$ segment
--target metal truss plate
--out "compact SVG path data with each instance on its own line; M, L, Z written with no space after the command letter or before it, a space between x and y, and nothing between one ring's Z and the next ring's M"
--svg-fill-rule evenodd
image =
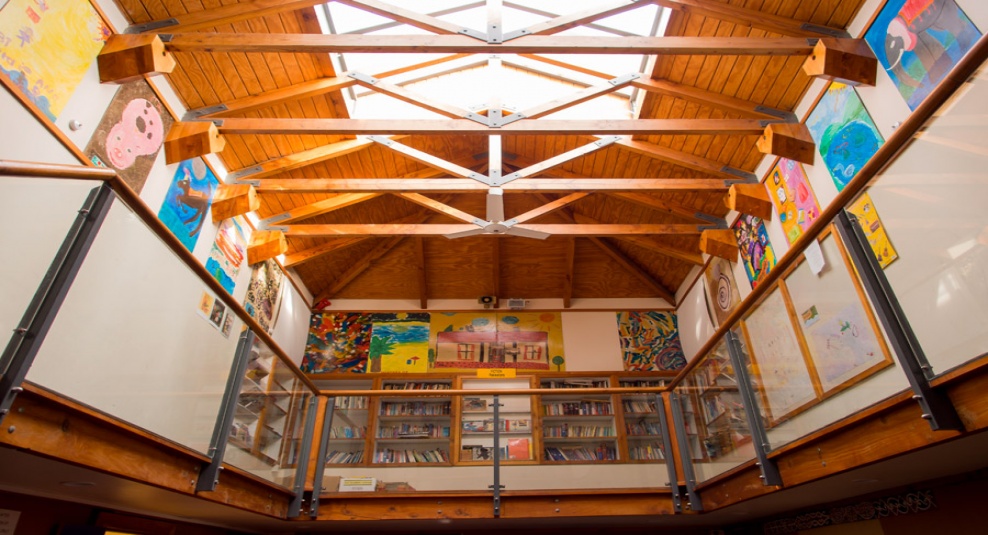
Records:
M290 213L285 212L265 219L259 222L260 225L266 227L279 222L283 221L292 217Z
M801 24L800 29L838 38L847 38L851 37L847 31L831 28L810 23Z
M717 229L728 229L725 219L700 212L695 212L694 217L707 222L711 225L702 225L698 226L698 230Z
M523 36L528 35L531 33L529 29L521 29L507 33L502 36L502 42L506 42Z
M620 76L611 79L607 82L613 86L623 85L640 78L642 73L631 73Z
M178 19L174 18L167 19L129 26L121 33L130 34L138 34L157 29L178 25L179 23Z
M488 117L473 112L469 112L462 118L473 121L486 126L490 126L489 122Z
M725 180L725 184L728 186L733 183L757 183L758 179L756 175L752 173L725 165L719 171L723 173L733 175L738 177L738 179L731 179Z
M262 171L263 167L260 165L250 167L231 172L226 175L226 181L238 181L243 177L257 173Z
M795 113L760 105L755 107L755 111L762 114L772 115L787 123L795 123L799 121Z
M348 72L347 76L356 80L363 83L370 85L374 85L378 83L379 79L367 74L359 72Z
M210 106L187 111L182 120L185 121L189 121L196 120L203 116L226 111L230 108L225 104L217 104L219 105Z
M620 136L606 136L595 141L592 145L594 145L598 148L603 148L610 145L615 143L621 140L623 138ZM588 152L589 150L589 146L587 146Z
M374 135L369 135L365 138L379 144L389 147L395 146L395 142L389 138L384 136Z
M276 231L287 232L289 229L289 227L284 225L280 226L274 225L270 225L272 226L268 226L263 230Z
M458 34L463 35L486 42L488 42L488 36L485 32L481 32L470 28L461 28L458 32Z

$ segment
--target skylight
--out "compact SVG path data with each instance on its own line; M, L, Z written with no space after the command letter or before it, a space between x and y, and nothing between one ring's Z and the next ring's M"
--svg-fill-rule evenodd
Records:
M381 54L345 53L330 55L338 72L354 72L377 78L433 101L473 110L486 109L491 102L499 103L508 111L519 111L549 101L566 97L588 87L605 85L610 78L649 71L650 65L646 56L622 55L562 54L532 58L509 54L494 56L476 55L444 61L450 57L439 54ZM336 2L319 5L317 11L324 33L383 35L430 35L427 31ZM569 29L558 35L601 36L648 36L663 35L669 10L650 4L579 27ZM570 0L566 2L539 0L502 1L501 24L505 35L560 16L601 7L601 0ZM488 7L485 1L443 0L390 0L390 4L399 8L430 15L463 28L484 32L488 23ZM436 118L436 114L421 107L360 87L352 87L346 92L352 118ZM633 116L638 90L628 87L555 113L552 118L625 119ZM436 64L411 69L430 62ZM568 65L578 66L580 70L571 69Z

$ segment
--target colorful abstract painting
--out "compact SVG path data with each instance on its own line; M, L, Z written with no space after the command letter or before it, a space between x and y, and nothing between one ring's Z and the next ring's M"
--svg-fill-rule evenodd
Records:
M160 102L147 82L142 80L121 85L96 128L84 152L95 165L114 169L135 192L140 193L173 120L170 114Z
M370 314L347 312L314 314L311 318L309 333L301 367L304 373L366 373L368 369L368 360L371 344L372 323Z
M566 368L563 349L561 316L557 313L492 312L488 313L445 313L432 315L430 342L434 348L431 354L431 368L444 371L456 369L505 368L562 371Z
M372 335L369 350L369 356L372 372L424 373L428 371L429 356L429 335L430 313L377 313L371 315L372 327Z
M733 229L737 240L742 261L751 286L754 290L761 278L769 273L776 263L776 258L765 228L763 221L759 218L749 215L742 215L734 225Z
M272 259L253 265L250 282L245 299L244 306L247 311L268 333L273 332L280 308L284 275L277 263Z
M832 83L807 119L806 124L838 191L842 190L857 174L884 142L874 122L854 89L844 84Z
M686 363L679 338L676 313L672 312L650 311L639 311L635 312L617 312L617 320L625 371L674 371L683 368Z
M182 243L189 252L193 251L204 223L215 192L218 186L218 180L201 157L181 162L176 171L164 201L157 216Z
M954 0L889 0L864 36L866 40L911 110L915 109L946 76L963 55L975 44L981 35L979 31Z
M717 257L712 257L704 273L705 288L708 307L711 311L711 319L716 327L724 323L740 302L740 296L733 272L732 264L728 260Z
M233 294L237 277L241 267L246 257L247 242L244 231L244 222L241 217L235 217L223 221L218 230L205 266L210 273L224 288L228 293Z
M85 0L0 0L0 74L52 121L56 120L95 59L111 32L89 1Z
M873 202L868 194L864 193L853 203L848 207L848 211L855 215L881 267L885 268L898 258L896 250L892 245Z
M771 171L766 182L772 201L779 216L779 220L788 243L793 244L820 215L819 205L801 164L795 161L782 158Z

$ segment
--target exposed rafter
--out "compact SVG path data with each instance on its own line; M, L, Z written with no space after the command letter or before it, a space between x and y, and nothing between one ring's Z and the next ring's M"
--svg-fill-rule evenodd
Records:
M287 224L348 207L378 197L381 193L343 193L335 196L268 217L260 222L262 227L274 224Z
M372 179L362 178L344 179L267 179L251 181L259 193L390 192L438 192L449 193L486 192L489 187L472 179L452 178L420 179ZM637 178L538 179L531 178L514 180L502 187L507 192L563 192L586 191L637 191L641 190L658 191L702 191L727 192L729 186L722 180L710 179L654 178L645 179Z
M325 299L333 298L340 291L356 278L370 267L377 259L381 258L406 239L406 236L400 235L396 235L380 243L360 259L350 265L350 267L331 282L329 286L319 292L314 299L314 302L319 302Z
M419 237L414 239L415 257L415 268L418 273L419 292L420 308L424 310L428 308L428 290L427 267L427 258L425 252L424 238Z
M368 236L442 236L476 229L474 225L460 224L391 224L324 224L292 225L273 227L284 232L288 237L333 237ZM699 235L701 230L699 225L675 224L527 224L518 228L556 235L589 237L594 236L646 235Z

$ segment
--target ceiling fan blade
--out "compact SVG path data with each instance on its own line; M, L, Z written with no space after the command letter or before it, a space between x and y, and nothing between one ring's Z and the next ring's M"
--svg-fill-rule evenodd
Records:
M543 240L549 237L549 233L517 227L509 227L505 234L514 236L537 239Z
M443 236L449 239L453 239L465 237L469 236L480 235L485 233L485 228L478 228L454 233L446 234Z
M503 189L497 187L493 187L489 189L487 196L487 220L493 222L500 222L504 221Z

